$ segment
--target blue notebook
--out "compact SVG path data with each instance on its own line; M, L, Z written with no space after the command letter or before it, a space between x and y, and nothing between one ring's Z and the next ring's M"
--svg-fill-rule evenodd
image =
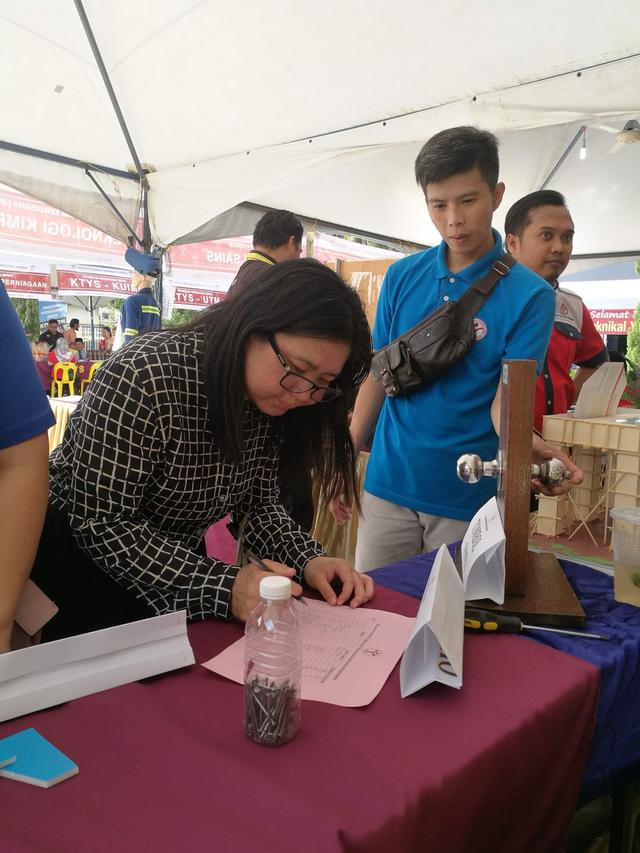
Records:
M0 776L47 788L78 773L78 766L42 736L33 727L0 740L0 756L15 756L15 762L0 768Z

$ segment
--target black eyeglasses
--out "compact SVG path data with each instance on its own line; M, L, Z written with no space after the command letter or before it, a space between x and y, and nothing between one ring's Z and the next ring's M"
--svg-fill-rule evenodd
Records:
M327 386L319 386L290 367L278 346L273 335L269 335L268 340L271 347L279 361L286 371L279 384L288 391L292 393L301 394L310 392L310 398L315 402L321 403L331 401L341 396L342 392L339 388Z

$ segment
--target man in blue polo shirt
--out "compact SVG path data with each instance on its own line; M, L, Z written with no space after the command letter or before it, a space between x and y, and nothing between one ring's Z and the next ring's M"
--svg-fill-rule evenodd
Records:
M540 370L551 331L554 314L554 293L547 283L520 264L515 264L507 276L500 280L475 317L476 342L465 358L437 379L405 397L385 398L383 387L371 374L359 392L351 427L356 452L376 428L365 483L356 554L356 567L363 572L461 539L474 513L495 493L495 482L486 478L471 488L456 478L456 459L464 452L476 452L484 459L494 459L498 445L500 371L504 359L535 359ZM448 129L429 139L416 159L416 178L425 195L429 216L443 238L440 245L400 260L389 268L380 294L373 332L374 349L382 348L448 300L458 300L473 283L487 274L493 261L502 255L502 237L491 228L492 216L502 200L505 185L498 181L498 142L492 134L471 126ZM534 456L541 459L560 455L534 435ZM337 522L348 519L351 509L336 501L333 507ZM569 462L576 482L582 473Z
M6 367L0 385L0 543L0 653L9 651L14 615L33 562L44 520L48 495L48 430L55 422L50 405L39 380L25 333L0 279L0 358Z

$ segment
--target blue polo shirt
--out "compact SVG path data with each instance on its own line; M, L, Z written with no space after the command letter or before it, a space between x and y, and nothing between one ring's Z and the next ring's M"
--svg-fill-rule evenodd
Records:
M3 366L3 373L0 382L0 450L19 444L47 431L55 422L50 405L37 374L28 342L23 328L3 285L0 280L0 362Z
M417 511L460 520L470 520L479 507L495 494L495 481L485 477L477 485L465 485L456 476L456 459L464 452L478 453L484 461L495 458L499 441L492 425L490 408L498 386L502 362L506 359L535 359L540 373L554 320L555 296L553 289L540 277L517 262L506 277L500 280L476 316L476 342L465 358L440 377L407 397L385 398L375 433L364 487L371 494ZM458 300L473 282L487 274L493 261L502 255L501 235L494 231L495 247L468 267L454 274L447 268L445 241L438 246L400 260L389 267L381 290L373 331L373 347L379 350L448 300Z

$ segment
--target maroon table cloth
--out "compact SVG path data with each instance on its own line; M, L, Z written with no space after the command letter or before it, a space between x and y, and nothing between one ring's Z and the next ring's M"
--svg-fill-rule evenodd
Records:
M34 361L39 378L45 391L49 392L51 388L51 373L52 365L47 361L39 360ZM90 368L93 363L91 360L84 360L77 363L78 370L76 374L76 382L75 380L76 389L79 393L81 380L88 378Z
M303 724L295 740L274 750L248 741L242 730L242 687L197 666L141 682L130 684L1 724L0 738L32 726L79 764L80 774L47 790L0 778L1 848L16 853L23 851L213 851L217 853L345 851L476 853L480 851L543 853L562 850L591 741L599 681L597 667L519 636L466 636L462 691L434 684L408 699L400 699L398 666L375 701L365 709L351 709L303 701ZM240 624L208 622L190 626L189 633L197 662L205 661L241 635ZM419 602L399 593L379 588L373 605L414 616Z

